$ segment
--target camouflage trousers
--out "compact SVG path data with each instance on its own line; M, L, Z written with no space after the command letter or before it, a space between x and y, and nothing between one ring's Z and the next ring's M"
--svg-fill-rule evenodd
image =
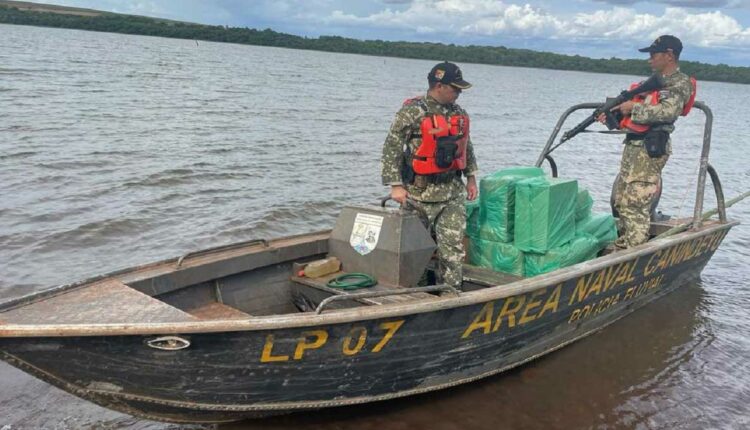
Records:
M461 290L463 275L462 268L465 252L463 244L463 239L466 226L466 213L463 201L466 197L462 196L445 202L425 202L413 200L413 204L423 223L435 236L437 244L438 270L436 274L438 284L445 284Z
M615 245L622 248L629 248L647 242L649 238L651 207L658 192L658 188L661 181L661 172L669 156L669 152L664 156L657 158L650 158L641 141L625 143L619 174L614 185L614 205L619 214L618 225L619 238L615 241Z

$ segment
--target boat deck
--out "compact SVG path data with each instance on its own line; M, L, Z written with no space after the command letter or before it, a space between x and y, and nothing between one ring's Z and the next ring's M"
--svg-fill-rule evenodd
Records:
M0 313L0 323L27 324L123 324L136 322L147 323L174 322L184 322L195 321L199 318L136 290L114 278L107 278L83 287L69 290L57 295Z

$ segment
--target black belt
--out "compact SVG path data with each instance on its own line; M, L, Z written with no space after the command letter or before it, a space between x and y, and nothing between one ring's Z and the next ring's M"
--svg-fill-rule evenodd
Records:
M645 136L645 134L633 133L627 133L625 139L625 141L637 141L644 140Z
M417 180L424 181L430 184L440 184L447 183L451 182L454 178L460 178L463 173L459 170L446 172L428 175L423 175L415 174L415 183Z

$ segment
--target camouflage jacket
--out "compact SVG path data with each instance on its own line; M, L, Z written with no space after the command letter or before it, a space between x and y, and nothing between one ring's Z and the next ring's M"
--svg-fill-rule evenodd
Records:
M654 105L650 104L648 98L645 103L639 103L634 105L631 114L632 121L639 124L645 124L652 125L652 129L663 130L670 133L674 131L674 123L680 115L684 107L689 100L693 90L693 88L689 77L678 69L675 73L664 77L667 85L659 91L659 102Z
M458 115L468 115L458 104L441 105L433 97L426 95L421 98L422 103L406 103L397 113L384 143L381 161L382 165L382 181L384 185L404 185L412 198L416 200L428 202L438 202L451 200L464 194L464 185L460 178L456 177L453 181L440 184L428 184L424 187L418 187L413 184L402 184L401 168L403 161L412 162L404 159L407 147L412 155L422 143L419 135L421 122L424 117L430 114L440 114L445 116ZM467 144L467 162L463 174L467 176L477 175L478 169L470 137Z

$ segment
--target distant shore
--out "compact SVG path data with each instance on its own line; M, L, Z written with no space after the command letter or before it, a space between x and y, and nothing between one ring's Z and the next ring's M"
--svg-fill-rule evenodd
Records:
M627 59L597 59L521 49L487 46L462 46L423 42L394 42L378 40L360 40L334 36L321 36L317 38L308 38L274 31L270 29L263 30L206 25L139 16L119 14L89 9L75 8L17 1L0 0L0 23L76 29L105 32L221 42L379 56L433 60L449 60L458 62L590 72L637 75L645 76L651 73L646 63L642 60ZM714 65L696 62L682 61L681 69L701 81L713 81L750 84L750 67L729 66L724 64Z

